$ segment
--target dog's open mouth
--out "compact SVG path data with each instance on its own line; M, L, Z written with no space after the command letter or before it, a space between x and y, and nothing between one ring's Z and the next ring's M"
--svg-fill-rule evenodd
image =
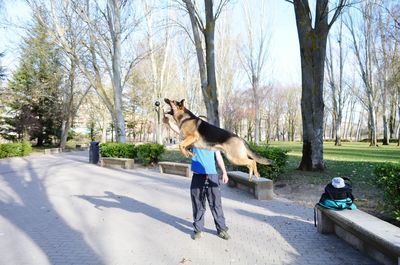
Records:
M167 102L169 109L169 110L165 111L164 110L165 114L173 115L173 109L171 105L171 101L169 99L165 98L164 100L166 104Z
M163 112L165 112L165 114L173 115L173 112L172 108L169 107L169 110Z

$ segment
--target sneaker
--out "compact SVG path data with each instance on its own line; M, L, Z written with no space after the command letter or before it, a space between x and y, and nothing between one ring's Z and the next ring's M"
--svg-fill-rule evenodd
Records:
M195 232L194 236L194 240L198 240L203 237L203 233L200 231L196 231L198 232Z
M226 240L230 239L230 237L228 233L226 232L228 231L220 230L222 231L218 232L218 236L223 239Z

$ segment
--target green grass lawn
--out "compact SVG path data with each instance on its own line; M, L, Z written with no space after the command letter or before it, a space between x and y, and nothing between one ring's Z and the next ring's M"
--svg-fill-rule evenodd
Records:
M348 175L350 176L362 174L367 176L371 176L371 170L377 163L391 162L396 163L400 162L400 147L393 145L385 146L381 145L378 147L369 147L368 143L349 143L343 143L342 146L335 146L333 142L324 142L324 159L326 163L327 173L342 175ZM294 170L300 163L302 152L302 142L272 142L269 146L277 147L289 150L288 154L290 159L288 167L289 170Z
M348 177L352 180L354 189L358 194L360 199L364 199L368 200L372 199L380 194L376 187L375 183L374 168L380 163L389 162L400 163L400 147L394 144L388 146L370 147L368 143L350 142L343 143L342 146L334 146L334 142L324 142L324 158L326 165L326 170L323 172L307 172L296 170L300 163L302 154L302 142L272 142L269 146L277 147L289 150L288 154L289 158L285 173L280 176L280 180L289 183L301 182L313 184L323 184L327 183L334 177Z
M301 178L304 182L304 179L313 184L318 184L325 183L334 177L341 176L347 176L359 184L363 184L374 185L374 177L373 170L378 163L387 162L400 162L400 147L394 144L388 146L370 147L368 143L350 142L343 143L342 146L334 146L334 142L324 142L324 158L326 165L326 170L323 172L305 172L296 170L300 163L302 154L302 142L271 142L269 146L276 147L288 150L288 164L286 168L285 173L280 176L281 179L286 179ZM170 150L163 156L162 160L167 161L185 162L190 163L190 159L185 159L178 150Z

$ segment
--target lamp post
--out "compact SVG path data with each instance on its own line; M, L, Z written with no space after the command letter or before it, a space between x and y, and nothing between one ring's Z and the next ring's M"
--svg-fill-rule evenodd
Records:
M156 141L158 144L162 144L161 137L160 119L160 103L159 101L155 101L155 110L157 115L156 128Z

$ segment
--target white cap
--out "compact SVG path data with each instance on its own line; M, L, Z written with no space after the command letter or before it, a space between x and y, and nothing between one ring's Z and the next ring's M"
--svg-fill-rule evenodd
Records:
M336 177L332 179L332 185L336 188L341 188L345 187L345 183L343 178L339 177Z

